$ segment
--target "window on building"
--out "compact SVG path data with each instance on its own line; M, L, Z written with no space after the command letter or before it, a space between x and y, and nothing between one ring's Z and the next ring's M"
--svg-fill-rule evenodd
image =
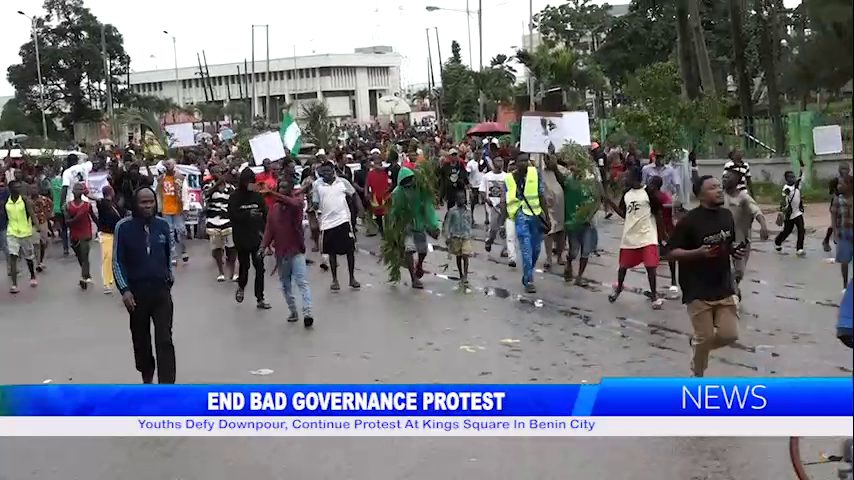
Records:
M288 81L289 80L293 79L292 78L292 73L291 71L287 71L286 73Z
M199 88L200 84L199 80L200 79L196 78L192 80L195 88Z
M327 77L331 76L331 68L329 67L321 67L319 70L319 75L322 77Z
M305 73L304 69L300 69L298 70L299 74L299 77L300 79L304 79L305 77Z
M163 84L164 83L160 82L158 84L158 90L161 91L163 90Z

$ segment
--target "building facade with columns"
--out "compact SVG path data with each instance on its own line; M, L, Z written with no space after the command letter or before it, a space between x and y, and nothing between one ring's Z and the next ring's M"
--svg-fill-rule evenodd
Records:
M353 54L326 54L270 59L269 74L266 59L255 59L253 95L252 63L247 61L248 73L243 62L207 66L215 102L226 104L229 100L254 99L257 115L266 115L268 106L275 113L284 105L294 101L297 116L301 115L301 104L321 99L328 107L330 116L343 120L353 119L364 124L377 116L377 99L383 96L400 94L401 56L388 47L357 48ZM201 104L210 101L210 87L207 92L197 65L192 67L178 67L176 83L176 69L164 69L130 73L131 90L139 94L171 99L180 105Z

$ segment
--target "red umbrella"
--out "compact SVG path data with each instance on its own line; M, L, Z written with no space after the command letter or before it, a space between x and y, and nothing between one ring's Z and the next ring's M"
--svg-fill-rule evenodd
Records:
M467 135L491 136L510 134L510 130L503 124L498 122L484 122L476 125L467 131Z

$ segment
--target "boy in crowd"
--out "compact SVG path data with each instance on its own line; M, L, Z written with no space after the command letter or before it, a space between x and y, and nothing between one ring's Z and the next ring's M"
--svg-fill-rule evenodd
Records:
M652 308L656 310L661 309L663 302L657 295L656 282L657 268L659 261L659 235L664 233L661 203L656 196L649 193L641 183L641 168L633 167L628 170L626 179L628 188L625 192L619 205L615 205L611 202L614 211L625 220L620 248L617 285L607 299L612 303L616 301L623 290L625 277L628 270L642 263L646 270L650 289L647 295L652 303Z
M458 191L455 206L449 210L445 224L445 236L447 240L448 250L450 254L456 256L456 262L460 277L460 287L464 289L468 286L469 257L471 256L472 216L466 207L465 191Z

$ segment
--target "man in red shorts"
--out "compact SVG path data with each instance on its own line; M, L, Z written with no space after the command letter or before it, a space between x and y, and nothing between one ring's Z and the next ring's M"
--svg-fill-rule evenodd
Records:
M664 301L658 297L656 287L656 271L659 261L659 233L664 234L662 211L662 206L656 195L650 193L641 183L641 170L635 166L627 171L626 182L628 188L623 195L619 205L615 205L609 200L615 212L625 219L620 247L618 277L617 284L608 298L611 303L615 302L623 290L626 273L629 269L641 264L646 268L650 290L647 295L652 302L652 309L660 309Z

